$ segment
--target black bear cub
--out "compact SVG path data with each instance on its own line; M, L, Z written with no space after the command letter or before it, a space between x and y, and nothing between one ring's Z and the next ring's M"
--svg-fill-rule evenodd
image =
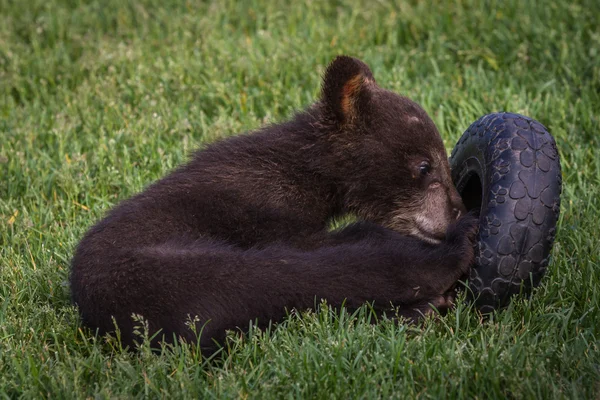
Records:
M423 109L412 101L377 86L369 68L357 59L341 56L331 63L325 72L320 100L288 121L215 143L196 153L192 160L132 198L122 202L84 236L73 259L70 279L73 301L78 307L84 324L104 334L119 328L124 344L133 344L134 313L144 317L156 341L178 338L195 343L197 339L189 325L190 318L195 319L201 347L207 352L224 339L226 329L247 328L250 320L263 324L283 319L289 310L311 308L322 298L335 307L345 306L354 309L369 301L379 313L397 306L400 314L413 319L435 307L447 307L447 294L459 278L466 274L473 260L472 246L478 221L468 215L458 219L466 211L452 182L447 157L439 132ZM331 220L348 212L358 216L360 221L338 231L327 230Z

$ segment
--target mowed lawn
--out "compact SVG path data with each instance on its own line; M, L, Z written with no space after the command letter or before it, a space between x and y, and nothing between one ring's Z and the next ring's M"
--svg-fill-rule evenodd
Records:
M386 1L257 1L0 0L0 398L340 398L600 398L600 5L599 1L404 1L393 4ZM379 84L415 99L432 115L449 151L469 124L486 113L502 110L529 115L545 124L556 138L562 160L564 187L558 233L547 275L530 299L518 298L508 308L485 321L463 301L449 316L413 327L385 321L370 325L368 308L352 315L322 306L320 312L295 315L268 330L241 337L233 335L228 348L208 361L192 346L178 346L154 353L145 345L135 354L122 350L116 339L98 338L80 327L76 309L70 304L67 280L74 246L88 228L121 199L131 196L187 159L191 151L213 141L283 119L312 102L319 94L320 74L337 53L358 56L370 65Z

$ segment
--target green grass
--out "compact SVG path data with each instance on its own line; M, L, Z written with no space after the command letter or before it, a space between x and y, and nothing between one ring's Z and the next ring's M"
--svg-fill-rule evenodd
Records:
M0 398L250 397L255 398L447 398L598 398L600 394L600 118L600 3L596 1L406 1L393 6L384 1L289 2L285 1L223 1L219 2L98 0L0 0ZM379 83L421 103L437 123L449 150L472 121L489 112L504 110L530 115L545 124L556 138L562 159L564 182L563 204L552 262L543 283L529 300L519 299L486 322L464 303L444 319L417 328L385 322L369 325L367 309L353 316L324 307L320 312L295 315L273 329L233 339L229 348L213 360L203 360L192 346L178 346L154 355L145 345L138 354L123 352L115 341L96 338L80 328L76 311L70 304L66 282L72 250L85 230L120 200L135 193L185 160L193 149L220 138L283 119L313 101L318 94L320 73L332 57L343 52L363 58L372 68Z

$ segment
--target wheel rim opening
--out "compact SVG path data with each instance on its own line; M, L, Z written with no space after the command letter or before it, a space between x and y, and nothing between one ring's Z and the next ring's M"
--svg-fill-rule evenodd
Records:
M474 211L477 217L480 215L483 197L483 190L480 177L475 173L467 178L467 181L460 192L462 199L467 211Z

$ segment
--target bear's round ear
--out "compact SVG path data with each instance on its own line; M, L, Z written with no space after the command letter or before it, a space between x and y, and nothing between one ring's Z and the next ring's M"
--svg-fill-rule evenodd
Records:
M366 110L370 97L369 86L375 83L372 73L368 66L358 59L346 56L338 56L330 63L325 72L323 79L322 94L321 93L322 100L327 108L339 122L344 124L350 123L358 117Z

